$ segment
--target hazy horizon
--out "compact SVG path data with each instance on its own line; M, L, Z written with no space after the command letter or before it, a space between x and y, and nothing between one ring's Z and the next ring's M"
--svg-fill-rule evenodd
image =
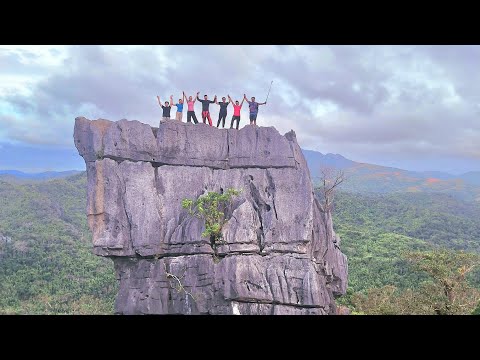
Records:
M30 155L34 155L27 158L27 156L23 157L24 163L29 163L36 164L39 160L47 158L50 162L51 166L47 167L21 167L16 166L13 161L9 162L4 160L4 162L0 163L0 171L5 170L15 170L27 173L39 173L51 171L61 172L74 170L79 171L86 171L85 163L82 157L78 154L77 150L65 149L59 154L57 149L55 149L56 157L49 152L48 156L43 156L43 152L33 151L30 149L23 149L24 153ZM403 170L420 172L439 171L452 174L453 175L461 175L473 171L480 171L480 170L470 170L458 173L435 169L412 169L393 166L390 164L370 163L370 164L402 169ZM326 152L310 149L301 148L304 150L308 150L318 152L324 155L328 154L343 155L341 154ZM361 163L368 163L368 162L348 158L346 159ZM20 148L16 147L13 147L9 150L18 152ZM63 159L71 158L71 163L64 163ZM72 166L68 164L75 164ZM2 149L5 150L6 146Z

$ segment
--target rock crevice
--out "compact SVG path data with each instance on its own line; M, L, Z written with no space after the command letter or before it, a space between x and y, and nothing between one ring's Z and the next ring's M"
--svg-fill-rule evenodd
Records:
M202 124L194 125L173 120L162 122L157 129L137 121L89 120L80 116L75 122L74 142L87 167L87 218L93 237L93 250L96 255L112 257L120 285L115 308L121 314L335 314L334 298L345 293L347 282L347 260L340 250L340 238L334 233L331 215L322 213L315 199L309 171L293 130L283 136L274 128L246 126L240 130L218 129ZM223 241L213 249L210 240L201 236L205 226L203 220L190 216L180 204L184 198L194 199L208 191L221 191L230 188L242 190L226 213L227 221L222 230ZM184 291L178 291L167 272L181 280Z

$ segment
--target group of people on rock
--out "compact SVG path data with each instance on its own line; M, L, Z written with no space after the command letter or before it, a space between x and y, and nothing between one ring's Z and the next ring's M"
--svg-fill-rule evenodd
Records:
M172 106L177 106L177 111L175 117L176 120L182 121L184 104L187 103L187 122L191 124L192 120L196 125L198 122L194 109L194 105L197 100L202 103L202 117L204 124L208 118L209 125L213 127L209 109L210 104L214 103L220 106L217 125L217 129L222 122L222 128L225 128L225 121L227 117L227 109L229 104L232 103L234 112L231 121L230 128L233 128L234 123L236 120L236 128L238 131L240 119L240 112L245 99L249 105L250 125L256 125L256 122L259 105L265 105L266 101L262 103L255 102L255 97L251 97L251 101L248 100L245 94L240 104L238 100L234 102L228 94L228 103L225 97L222 97L222 102L217 102L217 96L215 95L213 100L209 100L207 95L205 95L203 100L199 98L199 92L197 92L196 97L188 96L183 91L183 96L175 105L173 102L173 95L170 96L170 102L165 101L163 105L158 95L157 98L159 104L163 111L162 120L169 120Z

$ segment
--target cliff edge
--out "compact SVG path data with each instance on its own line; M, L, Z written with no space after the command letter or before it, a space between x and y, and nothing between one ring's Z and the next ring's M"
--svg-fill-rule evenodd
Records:
M335 314L334 297L345 294L347 282L347 258L339 249L340 240L333 230L331 214L322 212L314 196L310 173L293 131L282 136L275 128L247 126L239 130L219 129L202 124L194 125L173 120L163 122L158 129L137 121L90 120L80 116L75 120L74 143L86 163L88 183L87 197L87 218L93 237L93 250L96 255L112 257L120 285L115 307L118 314ZM205 226L203 220L190 216L181 204L184 198L195 199L209 191L220 192L229 188L242 189L226 214L228 220L222 231L224 242L213 250L209 239L201 237Z

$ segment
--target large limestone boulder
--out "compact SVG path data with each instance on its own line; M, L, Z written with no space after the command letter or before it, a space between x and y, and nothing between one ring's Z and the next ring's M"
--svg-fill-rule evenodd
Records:
M194 125L173 120L162 122L157 129L137 121L120 120L116 122L76 118L74 134L75 146L86 161L88 181L87 217L93 236L94 254L113 258L120 286L115 312L122 314L335 314L334 297L345 294L347 283L347 260L340 250L340 240L333 230L331 215L322 213L315 199L309 171L293 131L283 136L273 127L246 126L240 130L219 129L202 124ZM180 206L184 198L194 199L209 191L221 192L229 188L242 190L226 211L227 221L222 230L223 242L213 247L210 239L201 236L205 226L203 220L191 216Z

